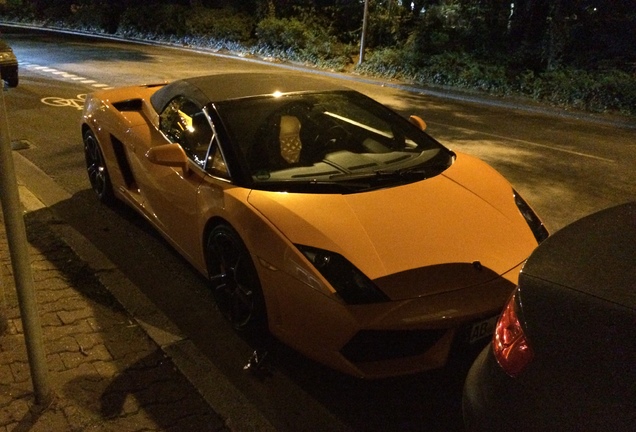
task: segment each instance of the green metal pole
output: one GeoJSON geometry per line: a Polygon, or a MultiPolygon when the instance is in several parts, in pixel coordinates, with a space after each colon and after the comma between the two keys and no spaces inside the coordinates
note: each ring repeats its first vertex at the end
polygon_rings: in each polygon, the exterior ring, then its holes
{"type": "Polygon", "coordinates": [[[369,1],[370,0],[365,0],[364,7],[362,32],[360,45],[360,49],[358,65],[360,65],[363,63],[366,46],[366,39],[368,28],[369,1]]]}
{"type": "Polygon", "coordinates": [[[25,225],[20,203],[16,175],[12,155],[7,115],[4,97],[3,82],[0,76],[0,195],[12,266],[20,310],[36,403],[40,405],[47,405],[52,399],[41,328],[36,301],[25,225]]]}

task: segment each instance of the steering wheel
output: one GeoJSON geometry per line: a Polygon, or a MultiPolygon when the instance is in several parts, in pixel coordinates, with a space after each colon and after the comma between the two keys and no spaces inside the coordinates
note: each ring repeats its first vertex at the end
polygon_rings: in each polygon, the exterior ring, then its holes
{"type": "Polygon", "coordinates": [[[337,125],[331,127],[317,135],[315,142],[318,147],[324,152],[326,152],[347,149],[348,133],[342,126],[337,125]]]}

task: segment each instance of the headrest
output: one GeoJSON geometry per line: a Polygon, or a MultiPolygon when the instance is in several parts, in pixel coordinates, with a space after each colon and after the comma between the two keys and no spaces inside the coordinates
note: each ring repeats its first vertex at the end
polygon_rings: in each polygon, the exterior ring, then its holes
{"type": "Polygon", "coordinates": [[[280,121],[280,134],[281,136],[285,135],[298,134],[301,128],[301,124],[297,117],[293,116],[283,115],[280,121]]]}

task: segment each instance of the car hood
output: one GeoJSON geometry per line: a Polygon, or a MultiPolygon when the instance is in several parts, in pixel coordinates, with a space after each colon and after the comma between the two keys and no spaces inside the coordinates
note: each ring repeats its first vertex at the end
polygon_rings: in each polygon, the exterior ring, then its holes
{"type": "Polygon", "coordinates": [[[514,203],[512,188],[508,182],[485,163],[466,155],[458,154],[457,161],[440,176],[401,186],[353,194],[305,194],[259,191],[255,190],[250,193],[249,202],[293,243],[320,248],[341,254],[376,283],[393,299],[402,299],[454,290],[487,282],[507,272],[525,260],[538,244],[514,203]]]}

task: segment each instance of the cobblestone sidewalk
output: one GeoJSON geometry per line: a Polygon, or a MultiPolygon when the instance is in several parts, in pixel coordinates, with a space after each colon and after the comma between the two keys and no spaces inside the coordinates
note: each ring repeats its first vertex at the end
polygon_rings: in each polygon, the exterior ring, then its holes
{"type": "Polygon", "coordinates": [[[18,431],[227,431],[225,424],[161,350],[131,318],[116,300],[100,283],[92,270],[80,260],[70,248],[54,234],[51,225],[57,223],[45,209],[25,215],[34,282],[45,347],[46,357],[54,397],[50,406],[42,407],[35,404],[19,308],[14,285],[4,223],[0,212],[0,292],[2,296],[0,308],[0,432],[18,431]]]}

